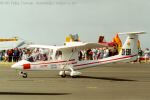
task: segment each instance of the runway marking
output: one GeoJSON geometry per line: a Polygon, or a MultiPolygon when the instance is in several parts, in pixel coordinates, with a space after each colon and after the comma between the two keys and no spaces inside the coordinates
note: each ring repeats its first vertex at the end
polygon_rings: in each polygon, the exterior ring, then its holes
{"type": "Polygon", "coordinates": [[[27,81],[25,82],[31,81],[35,81],[33,80],[21,80],[17,79],[19,80],[7,80],[10,81],[27,81]]]}
{"type": "Polygon", "coordinates": [[[14,70],[9,70],[5,69],[7,70],[0,70],[0,72],[14,72],[14,70]]]}
{"type": "Polygon", "coordinates": [[[38,93],[24,92],[0,92],[0,95],[70,95],[72,93],[38,93]]]}
{"type": "Polygon", "coordinates": [[[82,71],[83,73],[86,72],[86,73],[93,72],[91,73],[95,72],[98,73],[99,72],[103,72],[101,73],[106,72],[114,72],[125,73],[129,72],[130,73],[135,72],[140,73],[144,73],[142,72],[146,73],[144,72],[149,73],[150,73],[150,71],[122,71],[124,72],[120,71],[82,71]]]}
{"type": "Polygon", "coordinates": [[[97,89],[99,87],[90,86],[92,87],[87,87],[85,88],[93,89],[97,89]]]}

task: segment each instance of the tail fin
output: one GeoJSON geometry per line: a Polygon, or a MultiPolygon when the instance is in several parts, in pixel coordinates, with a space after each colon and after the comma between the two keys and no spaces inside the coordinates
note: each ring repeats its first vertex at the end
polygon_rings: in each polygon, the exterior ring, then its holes
{"type": "Polygon", "coordinates": [[[128,36],[123,46],[121,51],[118,53],[121,55],[137,55],[138,53],[138,36],[139,34],[143,34],[146,32],[127,32],[125,33],[118,33],[121,34],[128,35],[128,36]]]}
{"type": "Polygon", "coordinates": [[[99,36],[98,44],[99,43],[101,43],[106,42],[104,38],[104,36],[99,36]]]}

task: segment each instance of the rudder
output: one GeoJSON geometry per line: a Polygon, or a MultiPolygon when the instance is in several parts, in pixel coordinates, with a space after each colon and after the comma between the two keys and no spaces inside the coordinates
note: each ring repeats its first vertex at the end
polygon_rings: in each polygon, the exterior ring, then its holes
{"type": "Polygon", "coordinates": [[[119,54],[122,55],[138,55],[138,34],[142,34],[146,32],[128,32],[126,33],[120,33],[118,34],[123,34],[128,35],[128,36],[122,48],[122,49],[119,54]]]}

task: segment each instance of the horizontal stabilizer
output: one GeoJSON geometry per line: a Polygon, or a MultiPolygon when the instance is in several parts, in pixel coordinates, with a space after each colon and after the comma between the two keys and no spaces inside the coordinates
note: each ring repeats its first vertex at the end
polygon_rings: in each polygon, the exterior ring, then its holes
{"type": "Polygon", "coordinates": [[[117,34],[127,35],[140,34],[145,34],[147,32],[141,31],[139,32],[127,32],[119,33],[117,34]]]}

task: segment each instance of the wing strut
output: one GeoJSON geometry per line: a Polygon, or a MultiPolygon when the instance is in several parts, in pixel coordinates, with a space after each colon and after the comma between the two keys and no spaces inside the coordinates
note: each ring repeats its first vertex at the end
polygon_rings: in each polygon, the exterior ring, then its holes
{"type": "Polygon", "coordinates": [[[64,70],[66,66],[67,68],[67,64],[68,66],[72,73],[74,70],[72,66],[72,64],[66,63],[69,62],[74,53],[73,51],[70,56],[63,68],[64,70]]]}

